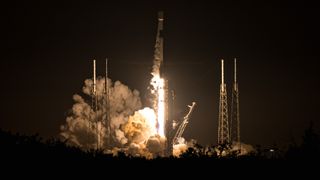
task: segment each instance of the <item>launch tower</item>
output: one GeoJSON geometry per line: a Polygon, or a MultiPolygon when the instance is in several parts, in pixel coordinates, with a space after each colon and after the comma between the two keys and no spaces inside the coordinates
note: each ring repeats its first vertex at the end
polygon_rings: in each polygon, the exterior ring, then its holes
{"type": "Polygon", "coordinates": [[[237,80],[237,62],[235,57],[234,62],[234,79],[232,91],[231,111],[230,134],[231,142],[236,143],[240,145],[240,131],[239,106],[239,90],[237,80]]]}
{"type": "Polygon", "coordinates": [[[220,91],[219,110],[218,129],[218,144],[220,145],[229,144],[230,142],[229,132],[228,115],[227,95],[226,85],[224,82],[224,61],[222,58],[221,63],[221,80],[220,91]]]}

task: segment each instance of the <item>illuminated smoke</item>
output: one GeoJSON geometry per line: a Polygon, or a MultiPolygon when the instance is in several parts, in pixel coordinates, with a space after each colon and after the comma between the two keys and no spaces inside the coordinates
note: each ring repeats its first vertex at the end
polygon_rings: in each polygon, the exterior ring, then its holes
{"type": "Polygon", "coordinates": [[[68,139],[69,144],[77,145],[82,147],[89,148],[94,144],[95,144],[96,139],[95,132],[92,128],[89,128],[89,119],[95,115],[91,108],[91,106],[86,103],[82,97],[76,94],[72,97],[75,102],[75,103],[72,108],[72,116],[67,117],[66,121],[66,125],[62,126],[61,127],[61,135],[66,139],[68,139]]]}
{"type": "MultiPolygon", "coordinates": [[[[97,91],[98,105],[102,107],[95,111],[91,108],[91,95],[93,84],[92,79],[86,79],[84,83],[83,92],[87,97],[86,100],[77,94],[72,97],[75,102],[72,108],[71,114],[67,117],[65,125],[61,126],[61,136],[65,139],[67,139],[69,143],[80,146],[86,149],[95,148],[97,144],[97,129],[102,138],[102,144],[104,143],[106,126],[100,123],[106,119],[106,112],[104,108],[106,106],[105,101],[104,89],[105,79],[101,77],[97,79],[97,91]],[[95,122],[99,120],[99,124],[95,122]]],[[[131,90],[125,85],[118,81],[113,84],[109,78],[109,93],[110,107],[109,111],[110,119],[112,145],[124,144],[128,141],[121,129],[119,127],[128,121],[130,115],[134,114],[135,111],[141,108],[141,102],[138,90],[131,90]]]]}
{"type": "MultiPolygon", "coordinates": [[[[123,151],[128,154],[135,156],[141,156],[151,158],[161,155],[164,149],[165,141],[164,134],[160,135],[157,126],[156,114],[154,110],[148,107],[141,109],[142,104],[137,90],[131,90],[125,85],[118,81],[113,84],[109,78],[109,97],[110,107],[109,111],[111,132],[111,144],[112,149],[109,149],[111,153],[115,154],[119,151],[123,151]]],[[[104,90],[105,80],[103,77],[98,77],[96,84],[97,85],[98,111],[93,111],[91,104],[91,94],[93,86],[93,83],[91,79],[86,79],[83,88],[83,92],[86,98],[84,98],[77,94],[72,97],[75,102],[69,115],[66,119],[66,124],[61,127],[61,137],[71,145],[79,146],[85,149],[96,149],[98,141],[96,137],[100,136],[101,138],[102,149],[107,146],[106,125],[102,123],[107,118],[107,112],[104,107],[106,106],[104,90]]]]}
{"type": "Polygon", "coordinates": [[[105,79],[102,77],[98,77],[96,83],[96,94],[95,98],[97,103],[91,103],[93,84],[92,79],[86,79],[84,83],[83,92],[88,97],[86,101],[79,95],[74,96],[75,103],[72,109],[71,115],[67,117],[65,125],[61,126],[61,135],[70,144],[79,146],[85,149],[99,148],[109,147],[109,151],[115,154],[119,150],[124,151],[129,154],[136,156],[143,156],[149,158],[155,157],[163,154],[165,147],[165,100],[164,79],[160,77],[160,69],[162,61],[158,52],[155,56],[151,74],[153,76],[150,83],[150,88],[152,96],[151,99],[153,103],[152,108],[145,108],[141,109],[142,104],[137,90],[131,90],[125,85],[118,81],[112,84],[112,80],[108,79],[108,90],[109,98],[105,96],[105,79]],[[110,137],[108,137],[108,124],[103,122],[110,120],[110,137]],[[109,99],[109,108],[107,111],[106,99],[109,99]],[[94,109],[92,104],[97,105],[94,109]]]}
{"type": "Polygon", "coordinates": [[[255,151],[254,147],[253,146],[249,144],[241,143],[234,142],[232,145],[232,151],[236,151],[240,150],[241,147],[241,151],[240,155],[246,155],[250,153],[255,151]]]}
{"type": "Polygon", "coordinates": [[[158,135],[154,135],[156,136],[152,136],[148,139],[147,144],[146,144],[149,151],[150,152],[156,156],[161,156],[163,151],[164,151],[165,147],[165,139],[166,141],[165,137],[160,136],[158,135]]]}
{"type": "Polygon", "coordinates": [[[177,141],[177,144],[174,144],[173,147],[173,156],[178,157],[183,153],[189,148],[187,143],[184,138],[180,137],[177,141]]]}
{"type": "Polygon", "coordinates": [[[154,110],[149,108],[145,108],[143,109],[135,112],[134,115],[130,116],[128,122],[127,122],[123,125],[122,130],[129,141],[130,142],[138,144],[144,143],[150,137],[155,135],[156,133],[155,125],[156,123],[154,110]]]}

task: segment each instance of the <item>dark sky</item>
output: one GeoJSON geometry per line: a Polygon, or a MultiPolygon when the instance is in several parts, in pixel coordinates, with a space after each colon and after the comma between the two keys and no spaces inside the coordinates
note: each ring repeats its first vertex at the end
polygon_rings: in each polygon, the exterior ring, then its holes
{"type": "Polygon", "coordinates": [[[110,77],[114,80],[119,80],[130,87],[141,92],[142,101],[146,102],[145,96],[150,78],[157,25],[157,10],[162,9],[165,15],[164,32],[165,43],[164,58],[171,86],[176,92],[176,109],[183,116],[187,109],[186,105],[195,100],[198,104],[184,135],[188,139],[196,139],[203,145],[216,143],[217,129],[220,69],[220,59],[225,58],[227,87],[230,91],[232,79],[233,58],[237,56],[239,73],[241,134],[244,143],[268,145],[289,143],[292,137],[299,138],[312,120],[319,130],[319,119],[320,95],[318,91],[319,81],[319,67],[316,62],[320,60],[319,49],[319,19],[320,7],[315,4],[289,1],[280,4],[267,1],[256,3],[228,3],[224,1],[211,2],[197,1],[190,3],[183,1],[145,1],[112,3],[107,1],[96,3],[89,1],[70,1],[66,2],[48,1],[12,1],[2,5],[1,38],[4,51],[1,55],[1,111],[0,128],[7,130],[30,134],[38,132],[45,137],[57,136],[60,125],[64,124],[66,116],[73,104],[72,95],[81,92],[84,79],[91,77],[91,59],[97,59],[98,73],[103,76],[105,57],[110,59],[110,77]]]}

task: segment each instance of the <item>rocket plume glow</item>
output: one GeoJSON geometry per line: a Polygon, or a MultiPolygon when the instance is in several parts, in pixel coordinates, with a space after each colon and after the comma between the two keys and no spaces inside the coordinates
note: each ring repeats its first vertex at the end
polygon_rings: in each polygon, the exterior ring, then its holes
{"type": "Polygon", "coordinates": [[[151,73],[152,77],[149,88],[150,88],[152,96],[150,99],[153,103],[151,108],[147,107],[143,108],[140,99],[138,91],[129,89],[130,88],[118,81],[113,83],[107,74],[107,60],[106,63],[106,77],[96,77],[96,60],[93,61],[93,78],[85,80],[85,84],[83,88],[83,93],[87,96],[91,96],[93,104],[90,106],[87,100],[78,95],[74,95],[75,104],[73,105],[72,112],[67,118],[65,125],[61,126],[61,134],[62,138],[68,140],[69,144],[79,146],[85,149],[104,149],[113,153],[121,150],[134,156],[143,156],[149,158],[165,155],[166,141],[165,128],[167,116],[166,82],[162,76],[163,54],[163,39],[161,31],[163,30],[163,13],[160,12],[158,18],[158,27],[152,71],[151,73]]]}
{"type": "Polygon", "coordinates": [[[164,116],[165,112],[164,92],[164,79],[161,78],[159,82],[158,91],[158,113],[157,111],[159,127],[158,128],[158,134],[161,136],[165,136],[165,131],[164,129],[165,125],[165,121],[164,116]]]}
{"type": "Polygon", "coordinates": [[[68,117],[65,125],[61,126],[61,135],[63,139],[67,139],[69,144],[79,146],[85,149],[97,148],[98,149],[106,149],[110,151],[115,152],[122,150],[129,154],[136,156],[143,156],[149,158],[156,157],[163,154],[166,140],[165,133],[165,83],[164,79],[160,77],[160,70],[161,60],[155,57],[152,73],[153,76],[150,83],[153,105],[151,109],[147,107],[143,108],[139,96],[139,92],[135,90],[131,91],[128,87],[118,81],[114,83],[109,78],[101,77],[96,78],[96,72],[95,61],[93,61],[93,79],[89,79],[85,80],[85,85],[83,88],[83,94],[90,96],[94,95],[92,107],[89,105],[85,99],[78,95],[74,96],[75,103],[72,109],[72,114],[68,117]],[[103,123],[107,117],[110,117],[110,125],[103,123]],[[106,89],[108,89],[108,99],[105,95],[106,89]],[[104,111],[107,104],[109,105],[108,111],[104,111]]]}
{"type": "MultiPolygon", "coordinates": [[[[83,92],[84,98],[76,93],[73,97],[75,102],[67,118],[65,124],[61,126],[61,138],[69,144],[80,147],[86,150],[91,149],[103,150],[103,152],[116,155],[120,151],[133,156],[150,158],[173,155],[177,157],[186,151],[190,147],[196,147],[196,141],[192,140],[188,143],[182,136],[194,107],[196,103],[194,101],[189,107],[189,111],[183,120],[173,119],[172,115],[174,111],[168,109],[171,104],[173,108],[174,94],[169,99],[169,83],[164,69],[163,46],[163,39],[162,35],[164,18],[163,17],[163,12],[159,12],[158,17],[158,25],[152,70],[151,73],[152,77],[148,88],[152,95],[149,100],[153,101],[151,107],[142,107],[142,103],[140,99],[140,93],[136,90],[132,90],[127,86],[119,81],[113,82],[108,75],[108,60],[106,60],[106,72],[105,77],[96,76],[96,60],[93,60],[93,77],[84,81],[83,92]]],[[[224,82],[224,78],[223,59],[222,61],[221,92],[219,109],[218,142],[220,141],[220,129],[226,129],[226,135],[222,133],[223,137],[227,137],[229,143],[228,112],[226,86],[224,82]],[[225,124],[227,128],[219,128],[225,124]]],[[[241,154],[249,152],[251,147],[243,145],[240,141],[240,129],[238,120],[237,127],[237,142],[231,147],[235,150],[240,150],[241,154]]],[[[238,88],[236,80],[236,69],[235,69],[233,94],[235,97],[235,111],[236,119],[239,120],[239,111],[238,88]]]]}
{"type": "Polygon", "coordinates": [[[159,77],[161,76],[158,74],[153,73],[154,76],[151,81],[151,85],[153,86],[153,90],[151,91],[155,96],[154,102],[155,108],[157,112],[157,134],[164,138],[165,134],[165,100],[164,83],[164,79],[159,77]]]}

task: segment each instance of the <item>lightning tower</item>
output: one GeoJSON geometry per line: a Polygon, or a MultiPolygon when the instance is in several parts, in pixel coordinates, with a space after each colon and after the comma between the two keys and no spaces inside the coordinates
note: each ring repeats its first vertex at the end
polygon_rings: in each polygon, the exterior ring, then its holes
{"type": "Polygon", "coordinates": [[[105,81],[105,89],[104,87],[105,95],[105,107],[106,115],[105,119],[104,124],[106,128],[106,147],[109,148],[111,147],[111,136],[110,119],[111,121],[110,114],[110,100],[109,95],[110,91],[109,90],[108,73],[108,59],[106,59],[106,64],[105,81]]]}
{"type": "Polygon", "coordinates": [[[230,143],[229,131],[228,116],[227,94],[226,85],[224,82],[224,61],[222,58],[221,63],[221,80],[220,91],[219,110],[218,129],[218,143],[219,145],[228,144],[230,143]]]}
{"type": "Polygon", "coordinates": [[[234,79],[232,91],[232,95],[231,112],[230,131],[231,142],[236,143],[240,145],[240,128],[239,109],[239,92],[237,80],[237,70],[236,57],[234,60],[234,79]]]}
{"type": "Polygon", "coordinates": [[[94,58],[93,63],[93,81],[92,96],[92,109],[96,111],[97,111],[97,103],[98,105],[97,100],[96,85],[96,61],[94,58]]]}
{"type": "Polygon", "coordinates": [[[91,122],[89,120],[89,128],[95,128],[97,135],[97,141],[96,148],[99,149],[100,139],[100,133],[98,128],[99,124],[98,123],[98,119],[96,113],[98,109],[98,100],[96,84],[96,61],[94,58],[93,63],[93,79],[92,96],[92,102],[91,107],[94,112],[94,116],[92,117],[91,122]],[[95,125],[91,124],[94,123],[95,123],[95,125]]]}

